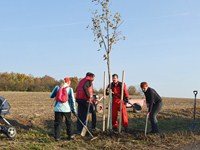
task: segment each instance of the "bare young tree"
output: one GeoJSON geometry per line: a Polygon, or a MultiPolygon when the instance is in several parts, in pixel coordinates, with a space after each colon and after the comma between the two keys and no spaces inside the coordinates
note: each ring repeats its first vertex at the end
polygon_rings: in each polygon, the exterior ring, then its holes
{"type": "Polygon", "coordinates": [[[100,49],[97,51],[104,50],[105,50],[105,54],[103,56],[105,61],[106,60],[107,62],[108,74],[109,84],[111,80],[111,78],[110,80],[111,74],[111,67],[110,63],[111,61],[110,56],[112,49],[113,45],[117,43],[120,40],[125,38],[119,30],[120,25],[123,23],[122,18],[121,20],[121,15],[117,12],[113,14],[111,12],[109,7],[110,5],[110,0],[92,0],[96,5],[100,7],[100,9],[99,9],[94,12],[93,13],[92,21],[93,25],[91,29],[92,29],[94,36],[94,41],[97,42],[98,42],[100,49]]]}
{"type": "Polygon", "coordinates": [[[111,81],[111,67],[110,63],[111,61],[110,56],[112,49],[113,45],[117,43],[119,40],[124,39],[126,38],[124,36],[123,38],[121,31],[119,31],[119,28],[120,26],[123,22],[121,18],[121,15],[117,12],[113,14],[111,12],[109,7],[110,5],[110,0],[91,0],[101,9],[99,9],[94,12],[93,13],[92,21],[93,25],[91,28],[93,32],[94,36],[94,41],[98,42],[99,46],[100,47],[98,51],[103,50],[105,50],[105,54],[103,56],[105,61],[106,60],[107,62],[108,76],[110,88],[110,99],[108,111],[108,119],[107,130],[109,127],[112,131],[112,100],[111,81]]]}

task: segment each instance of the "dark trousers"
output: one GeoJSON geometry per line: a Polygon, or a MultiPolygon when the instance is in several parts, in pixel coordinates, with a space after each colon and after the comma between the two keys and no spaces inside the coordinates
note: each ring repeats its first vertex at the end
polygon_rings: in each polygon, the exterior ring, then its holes
{"type": "Polygon", "coordinates": [[[90,107],[90,112],[92,115],[92,129],[95,129],[96,127],[96,115],[95,104],[91,104],[90,107]]]}
{"type": "MultiPolygon", "coordinates": [[[[87,100],[80,100],[78,99],[76,100],[78,104],[78,116],[81,121],[85,124],[86,124],[86,120],[87,116],[88,106],[89,104],[87,100]]],[[[79,120],[77,120],[77,131],[80,132],[82,131],[83,126],[79,120]]]]}
{"type": "Polygon", "coordinates": [[[71,112],[55,112],[54,128],[55,138],[56,139],[60,138],[61,127],[63,119],[64,116],[65,118],[65,120],[67,135],[70,136],[72,135],[72,125],[71,112]]]}
{"type": "Polygon", "coordinates": [[[150,114],[149,118],[150,117],[151,126],[152,130],[151,132],[154,133],[159,133],[158,123],[157,118],[157,114],[161,111],[163,103],[162,102],[158,102],[154,104],[153,105],[152,109],[150,113],[150,114]]]}
{"type": "MultiPolygon", "coordinates": [[[[78,99],[76,100],[78,104],[78,116],[80,120],[85,124],[86,124],[87,113],[88,109],[88,105],[89,105],[88,101],[84,100],[80,100],[78,99]]],[[[95,106],[94,104],[90,104],[89,114],[90,112],[92,115],[92,128],[95,129],[96,127],[96,113],[95,106]]],[[[78,119],[77,122],[77,131],[80,132],[82,131],[83,126],[78,119]]]]}

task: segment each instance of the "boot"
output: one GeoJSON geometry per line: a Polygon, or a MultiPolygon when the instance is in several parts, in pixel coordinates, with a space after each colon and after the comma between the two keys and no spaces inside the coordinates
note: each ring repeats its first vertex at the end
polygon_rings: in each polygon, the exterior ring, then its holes
{"type": "Polygon", "coordinates": [[[118,132],[118,127],[113,127],[113,131],[116,132],[118,132]]]}
{"type": "Polygon", "coordinates": [[[160,133],[158,126],[158,124],[156,123],[152,125],[152,131],[151,129],[150,133],[160,133]]]}
{"type": "Polygon", "coordinates": [[[128,127],[124,127],[124,130],[127,134],[128,132],[128,127]]]}
{"type": "Polygon", "coordinates": [[[75,136],[74,138],[74,135],[68,135],[68,138],[66,139],[70,140],[74,140],[75,136]]]}

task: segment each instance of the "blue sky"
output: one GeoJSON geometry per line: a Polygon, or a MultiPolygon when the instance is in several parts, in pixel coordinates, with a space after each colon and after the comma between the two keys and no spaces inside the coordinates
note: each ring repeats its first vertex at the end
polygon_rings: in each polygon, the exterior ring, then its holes
{"type": "MultiPolygon", "coordinates": [[[[112,0],[110,8],[112,12],[119,12],[124,21],[120,28],[126,38],[126,41],[121,41],[113,47],[111,55],[111,68],[113,73],[118,73],[121,80],[122,70],[125,70],[125,81],[128,86],[133,85],[138,86],[141,81],[147,81],[151,87],[157,90],[161,96],[170,97],[187,97],[194,98],[193,90],[200,90],[200,65],[199,61],[200,49],[200,0],[170,0],[166,1],[160,0],[143,1],[129,0],[120,0],[116,1],[112,0]]],[[[72,77],[83,77],[88,70],[96,74],[94,85],[97,89],[103,86],[103,72],[107,70],[106,62],[103,59],[104,51],[97,52],[98,44],[93,41],[93,35],[91,29],[86,29],[87,25],[91,25],[92,10],[95,10],[95,5],[89,0],[57,0],[0,0],[0,49],[1,55],[0,72],[16,72],[28,74],[41,77],[45,75],[49,75],[59,80],[67,76],[72,77]]]]}

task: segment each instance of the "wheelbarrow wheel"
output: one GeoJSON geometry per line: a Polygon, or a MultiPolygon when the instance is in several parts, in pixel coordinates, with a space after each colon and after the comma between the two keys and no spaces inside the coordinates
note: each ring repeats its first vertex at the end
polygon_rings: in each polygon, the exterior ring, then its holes
{"type": "Polygon", "coordinates": [[[17,132],[15,128],[15,127],[10,126],[10,127],[7,128],[6,136],[9,138],[14,139],[16,136],[17,132]]]}
{"type": "Polygon", "coordinates": [[[98,103],[96,106],[96,111],[97,113],[101,113],[102,115],[103,111],[103,104],[102,103],[98,103]]]}

